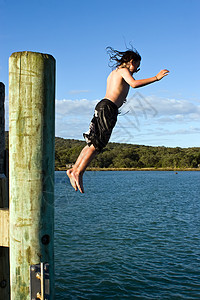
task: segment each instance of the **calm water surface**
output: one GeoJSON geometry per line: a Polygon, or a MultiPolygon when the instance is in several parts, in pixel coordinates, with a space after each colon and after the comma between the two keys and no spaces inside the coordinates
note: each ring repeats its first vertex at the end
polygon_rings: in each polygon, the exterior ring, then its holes
{"type": "Polygon", "coordinates": [[[200,180],[200,172],[175,172],[141,171],[106,171],[102,172],[86,172],[84,179],[85,192],[84,196],[74,191],[70,185],[64,172],[56,172],[55,183],[55,251],[56,283],[56,299],[62,300],[67,299],[200,299],[200,198],[199,194],[200,180]]]}

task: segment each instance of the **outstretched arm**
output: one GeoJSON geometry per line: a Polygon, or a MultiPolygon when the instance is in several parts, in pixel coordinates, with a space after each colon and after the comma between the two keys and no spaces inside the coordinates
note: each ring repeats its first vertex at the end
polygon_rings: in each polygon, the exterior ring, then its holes
{"type": "Polygon", "coordinates": [[[157,81],[161,80],[161,79],[169,74],[169,71],[166,69],[162,70],[155,76],[150,78],[138,80],[135,80],[132,76],[129,70],[125,68],[120,70],[122,70],[121,76],[122,74],[123,79],[133,88],[138,88],[144,86],[145,86],[154,82],[157,81]]]}

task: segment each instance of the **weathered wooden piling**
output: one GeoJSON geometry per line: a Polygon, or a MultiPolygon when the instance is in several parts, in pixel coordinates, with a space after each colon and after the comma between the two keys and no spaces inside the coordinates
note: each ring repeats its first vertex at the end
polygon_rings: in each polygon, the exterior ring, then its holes
{"type": "Polygon", "coordinates": [[[8,249],[9,243],[9,222],[8,199],[8,178],[6,177],[5,154],[5,88],[4,84],[0,81],[0,300],[9,300],[10,298],[9,292],[10,288],[9,275],[9,247],[8,249]]]}
{"type": "Polygon", "coordinates": [[[0,174],[4,173],[4,165],[5,147],[5,87],[3,83],[1,81],[0,83],[0,174]]]}
{"type": "Polygon", "coordinates": [[[9,182],[10,204],[10,270],[11,300],[19,300],[30,299],[30,265],[38,264],[41,262],[49,263],[50,299],[54,299],[54,215],[54,164],[55,130],[55,59],[50,55],[31,52],[18,52],[12,54],[9,60],[9,182]]]}

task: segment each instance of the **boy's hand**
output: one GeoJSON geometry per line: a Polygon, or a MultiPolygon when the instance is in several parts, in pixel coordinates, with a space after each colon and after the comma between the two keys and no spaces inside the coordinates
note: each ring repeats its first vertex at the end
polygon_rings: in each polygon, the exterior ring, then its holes
{"type": "Polygon", "coordinates": [[[161,70],[156,76],[157,80],[161,80],[161,79],[169,74],[169,70],[165,69],[163,70],[161,70]]]}

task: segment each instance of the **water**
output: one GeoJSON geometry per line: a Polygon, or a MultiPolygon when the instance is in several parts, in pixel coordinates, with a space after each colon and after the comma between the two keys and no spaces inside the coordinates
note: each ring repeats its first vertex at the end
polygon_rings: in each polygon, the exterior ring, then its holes
{"type": "Polygon", "coordinates": [[[149,172],[131,171],[107,171],[103,172],[86,172],[84,179],[85,192],[84,196],[74,191],[70,185],[64,172],[56,172],[55,198],[55,256],[56,278],[56,299],[62,300],[67,299],[183,299],[200,299],[200,203],[199,190],[200,172],[163,172],[153,171],[149,172]]]}

